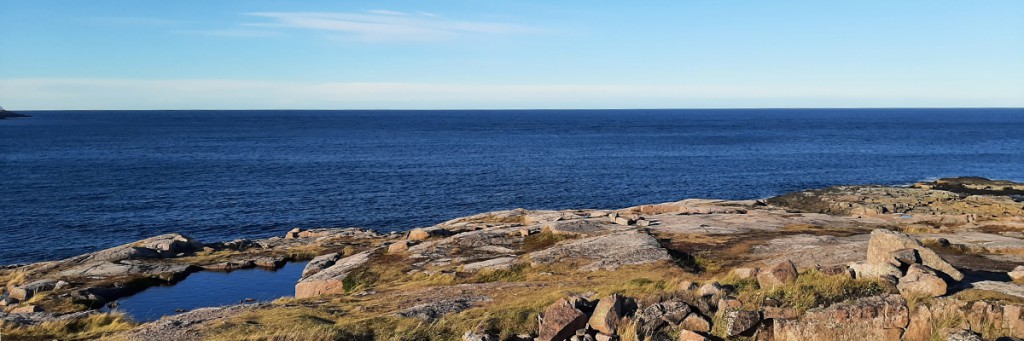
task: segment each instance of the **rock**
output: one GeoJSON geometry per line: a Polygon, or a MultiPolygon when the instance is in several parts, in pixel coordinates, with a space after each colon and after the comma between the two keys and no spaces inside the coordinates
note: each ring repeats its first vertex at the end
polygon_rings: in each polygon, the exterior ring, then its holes
{"type": "Polygon", "coordinates": [[[58,282],[55,280],[44,279],[42,280],[38,280],[24,285],[9,287],[8,297],[21,301],[26,301],[36,294],[42,292],[54,290],[58,282]]]}
{"type": "Polygon", "coordinates": [[[854,279],[855,275],[849,265],[843,264],[836,264],[838,265],[824,266],[817,266],[816,269],[821,274],[834,276],[837,275],[843,275],[854,279]]]}
{"type": "Polygon", "coordinates": [[[947,336],[946,341],[985,341],[979,335],[970,331],[962,329],[958,329],[950,332],[947,336]]]}
{"type": "Polygon", "coordinates": [[[294,239],[299,238],[299,234],[304,230],[300,228],[294,228],[292,229],[286,233],[285,238],[286,239],[294,239]]]}
{"type": "Polygon", "coordinates": [[[591,328],[599,332],[611,335],[615,334],[618,328],[621,319],[623,315],[623,297],[617,294],[613,294],[600,300],[594,310],[589,320],[589,324],[591,328]]]}
{"type": "Polygon", "coordinates": [[[908,266],[912,264],[919,264],[921,261],[919,256],[917,250],[911,248],[902,249],[896,250],[890,252],[890,264],[899,267],[903,267],[908,266]]]}
{"type": "Polygon", "coordinates": [[[636,221],[635,224],[636,226],[641,227],[646,227],[650,226],[651,222],[647,220],[641,218],[641,219],[636,221]]]}
{"type": "Polygon", "coordinates": [[[482,332],[478,334],[472,331],[467,331],[462,337],[462,341],[498,341],[498,337],[482,332]]]}
{"type": "Polygon", "coordinates": [[[901,277],[903,275],[900,269],[890,264],[853,263],[848,266],[854,273],[855,278],[862,279],[876,279],[891,276],[897,278],[901,277]]]}
{"type": "Polygon", "coordinates": [[[683,291],[688,291],[693,290],[697,288],[697,283],[693,281],[689,280],[683,280],[677,285],[677,289],[683,291]]]}
{"type": "Polygon", "coordinates": [[[340,259],[341,259],[341,255],[337,253],[330,253],[315,257],[306,265],[302,273],[301,277],[303,278],[308,277],[333,265],[340,259]]]}
{"type": "Polygon", "coordinates": [[[759,268],[740,267],[738,268],[734,268],[731,272],[734,276],[740,279],[745,279],[753,277],[757,275],[759,271],[759,268]]]}
{"type": "Polygon", "coordinates": [[[798,274],[795,266],[791,260],[785,260],[775,265],[768,269],[757,274],[757,278],[758,284],[762,289],[766,289],[794,282],[797,278],[798,274]]]}
{"type": "Polygon", "coordinates": [[[571,220],[567,221],[557,221],[545,225],[543,230],[557,235],[578,236],[593,236],[622,230],[623,228],[597,220],[571,220]]]}
{"type": "Polygon", "coordinates": [[[757,311],[731,311],[726,314],[726,332],[727,336],[732,337],[738,336],[752,330],[761,320],[761,313],[757,311]]]}
{"type": "Polygon", "coordinates": [[[162,279],[163,281],[174,282],[182,279],[197,268],[191,265],[171,263],[149,262],[137,260],[126,260],[117,262],[109,262],[103,261],[86,264],[59,272],[60,276],[69,277],[104,277],[127,276],[144,276],[162,279]]]}
{"type": "Polygon", "coordinates": [[[868,263],[875,264],[891,264],[893,261],[891,252],[897,250],[910,248],[916,250],[922,264],[945,274],[954,280],[959,281],[963,279],[963,274],[939,256],[933,251],[925,247],[918,241],[905,234],[897,232],[881,229],[876,229],[872,231],[869,243],[867,257],[868,263]]]}
{"type": "Polygon", "coordinates": [[[411,307],[398,312],[398,316],[416,318],[429,322],[434,321],[446,315],[463,311],[471,307],[473,302],[486,300],[486,298],[480,297],[472,297],[468,298],[460,298],[422,304],[411,307]]]}
{"type": "Polygon", "coordinates": [[[232,271],[234,270],[251,268],[255,266],[255,263],[251,260],[246,260],[242,261],[230,261],[212,264],[202,266],[203,269],[213,271],[232,271]]]}
{"type": "Polygon", "coordinates": [[[25,314],[38,312],[42,312],[43,310],[42,308],[36,305],[27,305],[22,307],[16,308],[12,310],[11,311],[12,314],[25,314]]]}
{"type": "Polygon", "coordinates": [[[680,325],[680,327],[686,330],[698,332],[703,333],[707,333],[711,331],[711,325],[709,321],[705,318],[695,313],[691,313],[684,319],[680,325]]]}
{"type": "Polygon", "coordinates": [[[512,257],[501,257],[492,259],[463,265],[463,271],[470,272],[474,272],[484,270],[504,270],[511,269],[514,264],[515,264],[516,258],[512,257]]]}
{"type": "Polygon", "coordinates": [[[197,242],[190,238],[179,234],[168,234],[137,242],[139,246],[156,251],[161,257],[165,258],[174,257],[179,254],[192,252],[198,249],[202,248],[202,244],[197,242]]]}
{"type": "Polygon", "coordinates": [[[564,299],[560,299],[545,310],[541,318],[537,341],[562,341],[574,336],[576,331],[586,327],[587,317],[581,311],[577,309],[568,301],[564,299]]]}
{"type": "Polygon", "coordinates": [[[548,264],[568,259],[590,263],[583,266],[579,270],[588,271],[603,269],[613,270],[623,265],[638,265],[671,260],[667,250],[661,247],[657,240],[649,234],[634,230],[630,230],[603,235],[563,242],[544,250],[537,251],[529,254],[531,261],[533,265],[548,264]]]}
{"type": "Polygon", "coordinates": [[[286,262],[285,258],[281,257],[258,257],[253,260],[253,262],[256,266],[275,269],[282,267],[286,262]]]}
{"type": "Polygon", "coordinates": [[[705,341],[709,340],[709,339],[700,334],[693,331],[687,330],[680,330],[679,337],[676,339],[679,341],[705,341]]]}
{"type": "Polygon", "coordinates": [[[636,327],[637,339],[641,341],[650,340],[656,336],[661,334],[663,328],[677,325],[683,321],[692,310],[689,305],[682,301],[674,300],[654,304],[644,309],[636,314],[636,327]]]}
{"type": "Polygon", "coordinates": [[[933,297],[945,295],[947,290],[947,284],[940,278],[936,274],[933,270],[922,265],[912,264],[908,270],[906,275],[899,279],[897,286],[901,294],[905,297],[909,297],[914,294],[924,294],[933,297]]]}
{"type": "Polygon", "coordinates": [[[793,308],[787,307],[763,307],[763,319],[793,319],[799,317],[799,311],[793,308]]]}
{"type": "Polygon", "coordinates": [[[719,313],[723,313],[729,311],[739,310],[742,306],[742,302],[735,298],[723,298],[719,299],[716,306],[719,311],[719,313]]]}
{"type": "Polygon", "coordinates": [[[1017,266],[1016,268],[1011,271],[1007,273],[1010,278],[1015,281],[1024,281],[1024,266],[1017,266]]]}
{"type": "Polygon", "coordinates": [[[412,229],[409,233],[407,238],[410,240],[424,240],[428,239],[431,235],[429,232],[423,229],[419,228],[412,229]]]}
{"type": "Polygon", "coordinates": [[[909,310],[904,299],[898,295],[882,295],[862,298],[838,303],[828,307],[811,309],[796,319],[775,319],[773,325],[773,335],[776,340],[900,340],[903,332],[909,323],[909,310]]]}
{"type": "Polygon", "coordinates": [[[601,333],[597,333],[594,337],[595,341],[619,341],[619,337],[616,335],[609,335],[601,333]]]}
{"type": "Polygon", "coordinates": [[[615,224],[626,226],[635,224],[634,220],[619,216],[621,217],[615,217],[614,222],[615,224]]]}
{"type": "Polygon", "coordinates": [[[404,252],[408,250],[409,249],[409,245],[408,241],[402,240],[404,241],[398,241],[393,243],[388,246],[388,248],[387,252],[390,254],[395,254],[404,252]]]}
{"type": "Polygon", "coordinates": [[[722,293],[723,289],[721,285],[717,282],[708,282],[701,286],[698,291],[698,295],[706,297],[711,296],[715,296],[722,293]]]}
{"type": "Polygon", "coordinates": [[[302,298],[334,293],[341,293],[345,292],[344,283],[345,278],[354,270],[367,263],[372,255],[376,253],[379,249],[375,249],[358,253],[341,259],[329,267],[315,273],[310,276],[301,278],[296,285],[296,298],[302,298]]]}

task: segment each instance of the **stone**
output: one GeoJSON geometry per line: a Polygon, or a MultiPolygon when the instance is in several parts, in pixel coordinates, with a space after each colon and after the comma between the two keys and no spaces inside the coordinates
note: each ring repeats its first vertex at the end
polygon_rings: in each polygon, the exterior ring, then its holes
{"type": "Polygon", "coordinates": [[[763,319],[794,319],[799,317],[799,311],[793,308],[789,307],[762,307],[763,319]]]}
{"type": "Polygon", "coordinates": [[[745,334],[749,331],[751,331],[761,322],[761,313],[757,311],[744,311],[731,311],[726,314],[726,328],[725,328],[727,336],[733,337],[745,334]]]}
{"type": "Polygon", "coordinates": [[[54,290],[58,282],[56,280],[45,279],[18,286],[13,286],[8,289],[8,297],[21,301],[26,301],[36,294],[42,292],[54,290]]]}
{"type": "Polygon", "coordinates": [[[794,282],[798,278],[798,273],[795,266],[791,260],[785,260],[775,265],[768,269],[757,274],[757,278],[758,284],[762,289],[766,289],[794,282]]]}
{"type": "Polygon", "coordinates": [[[318,272],[331,266],[340,259],[343,257],[337,253],[330,253],[315,257],[306,265],[302,273],[301,277],[303,278],[308,277],[318,272]]]}
{"type": "Polygon", "coordinates": [[[711,323],[705,318],[695,313],[691,313],[684,319],[680,325],[680,327],[686,330],[698,332],[703,333],[707,333],[711,331],[711,323]]]}
{"type": "Polygon", "coordinates": [[[948,276],[955,281],[959,281],[963,279],[963,274],[943,259],[936,253],[908,235],[901,233],[883,229],[876,229],[871,232],[871,238],[869,242],[867,257],[867,262],[871,264],[890,264],[893,262],[891,252],[897,250],[911,248],[916,250],[922,264],[938,271],[948,276]]]}
{"type": "Polygon", "coordinates": [[[740,279],[745,279],[753,277],[757,275],[760,269],[756,268],[744,267],[740,267],[738,268],[734,268],[731,272],[734,276],[740,279]]]}
{"type": "Polygon", "coordinates": [[[549,264],[568,259],[585,264],[579,268],[583,271],[593,271],[602,269],[613,270],[624,265],[638,265],[671,260],[667,250],[661,247],[657,240],[649,234],[636,230],[628,230],[608,234],[562,242],[546,249],[528,254],[532,265],[549,264]]]}
{"type": "Polygon", "coordinates": [[[619,326],[619,322],[623,316],[623,296],[616,294],[612,294],[600,300],[596,306],[589,320],[589,324],[591,328],[599,332],[611,335],[615,334],[619,326]]]}
{"type": "Polygon", "coordinates": [[[410,240],[419,240],[417,241],[425,240],[431,237],[431,234],[427,231],[423,229],[419,228],[412,229],[409,233],[407,238],[410,240]]]}
{"type": "Polygon", "coordinates": [[[299,234],[304,230],[300,228],[293,228],[286,233],[285,238],[286,239],[294,239],[299,238],[299,234]]]}
{"type": "Polygon", "coordinates": [[[638,340],[649,340],[657,335],[661,334],[663,328],[677,325],[682,322],[690,314],[692,310],[689,305],[682,301],[674,300],[654,304],[644,309],[636,314],[636,335],[638,340]]]}
{"type": "Polygon", "coordinates": [[[378,249],[358,253],[341,259],[329,267],[317,272],[310,276],[301,278],[296,285],[296,289],[295,298],[301,298],[310,297],[328,294],[345,292],[344,281],[351,272],[364,265],[369,261],[370,257],[376,253],[378,249]]]}
{"type": "Polygon", "coordinates": [[[1018,281],[1024,281],[1024,266],[1017,266],[1016,268],[1011,271],[1007,273],[1011,280],[1018,281]]]}
{"type": "Polygon", "coordinates": [[[571,220],[567,221],[557,221],[545,225],[543,230],[557,235],[576,236],[593,236],[622,230],[623,228],[597,220],[571,220]]]}
{"type": "Polygon", "coordinates": [[[467,331],[462,337],[462,341],[498,341],[498,337],[492,335],[484,332],[477,333],[472,331],[467,331]]]}
{"type": "Polygon", "coordinates": [[[285,258],[281,257],[260,257],[253,259],[253,263],[257,266],[267,268],[276,269],[282,267],[286,262],[285,258]]]}
{"type": "Polygon", "coordinates": [[[966,330],[962,329],[958,329],[950,332],[947,336],[946,341],[985,341],[979,335],[973,332],[966,330]]]}
{"type": "Polygon", "coordinates": [[[43,310],[42,308],[36,305],[27,305],[22,307],[16,308],[10,311],[13,314],[25,314],[38,312],[42,312],[43,310]]]}
{"type": "Polygon", "coordinates": [[[512,268],[515,263],[516,259],[515,257],[501,257],[483,261],[471,263],[463,265],[463,271],[469,272],[473,272],[485,270],[507,270],[512,268]]]}
{"type": "Polygon", "coordinates": [[[198,269],[192,265],[171,263],[150,262],[138,260],[124,260],[117,262],[109,262],[105,261],[89,263],[59,272],[60,276],[69,277],[104,277],[127,276],[143,276],[161,279],[168,282],[175,282],[184,278],[190,273],[198,269]]]}
{"type": "Polygon", "coordinates": [[[682,280],[677,286],[678,290],[684,291],[688,291],[693,290],[697,288],[697,283],[693,281],[689,280],[682,280]]]}
{"type": "Polygon", "coordinates": [[[574,336],[576,331],[586,327],[587,319],[586,315],[576,308],[568,301],[563,298],[546,308],[541,318],[537,341],[562,341],[574,336]]]}
{"type": "Polygon", "coordinates": [[[733,298],[723,298],[718,301],[716,306],[719,311],[722,312],[737,310],[742,307],[742,303],[740,300],[733,298]]]}
{"type": "Polygon", "coordinates": [[[460,312],[470,308],[474,302],[486,300],[484,297],[463,297],[458,299],[445,300],[421,304],[399,311],[397,315],[404,317],[417,318],[428,322],[432,322],[446,315],[460,312]]]}
{"type": "Polygon", "coordinates": [[[895,250],[890,252],[890,264],[895,266],[900,267],[908,266],[912,264],[919,264],[921,261],[919,256],[917,250],[909,248],[895,250]]]}
{"type": "Polygon", "coordinates": [[[717,282],[708,282],[703,285],[699,288],[698,293],[701,296],[715,296],[722,293],[723,289],[721,285],[717,282]]]}
{"type": "Polygon", "coordinates": [[[854,274],[855,278],[860,279],[877,279],[889,276],[897,278],[901,277],[903,274],[900,269],[890,264],[851,263],[849,267],[854,274]]]}
{"type": "Polygon", "coordinates": [[[597,333],[594,337],[595,341],[619,341],[619,337],[616,335],[609,335],[601,333],[597,333]]]}
{"type": "Polygon", "coordinates": [[[202,244],[197,242],[186,236],[178,234],[168,234],[137,242],[138,246],[156,251],[161,257],[166,258],[174,257],[179,254],[192,252],[202,248],[202,244]]]}
{"type": "Polygon", "coordinates": [[[635,224],[636,226],[641,227],[649,227],[651,223],[649,220],[644,219],[640,218],[642,219],[636,221],[635,224]]]}
{"type": "Polygon", "coordinates": [[[391,254],[396,254],[404,252],[409,249],[409,245],[408,241],[403,240],[392,243],[388,247],[387,253],[391,254]]]}
{"type": "Polygon", "coordinates": [[[628,219],[624,217],[617,217],[614,219],[614,223],[625,226],[631,225],[635,225],[635,221],[631,219],[628,219]]]}
{"type": "Polygon", "coordinates": [[[679,334],[678,341],[705,341],[709,340],[709,339],[700,334],[693,331],[688,330],[680,330],[679,334]]]}
{"type": "Polygon", "coordinates": [[[900,340],[903,332],[910,320],[908,307],[905,300],[899,295],[882,295],[861,298],[834,304],[828,307],[811,309],[796,319],[773,319],[773,335],[775,340],[846,340],[850,341],[867,340],[900,340]]]}
{"type": "Polygon", "coordinates": [[[896,287],[904,297],[910,297],[915,294],[922,294],[934,297],[945,295],[947,291],[947,284],[941,278],[937,276],[935,271],[922,265],[912,264],[908,270],[906,275],[900,278],[896,287]]]}
{"type": "Polygon", "coordinates": [[[824,266],[817,266],[816,269],[821,274],[834,276],[838,275],[842,275],[851,278],[855,277],[854,273],[849,265],[843,264],[836,264],[838,265],[824,266]]]}

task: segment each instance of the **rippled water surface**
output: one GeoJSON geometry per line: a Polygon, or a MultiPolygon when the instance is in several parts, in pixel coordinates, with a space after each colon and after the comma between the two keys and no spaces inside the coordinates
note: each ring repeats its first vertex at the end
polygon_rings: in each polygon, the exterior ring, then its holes
{"type": "Polygon", "coordinates": [[[0,264],[57,259],[168,232],[183,232],[205,241],[280,235],[290,227],[363,226],[383,230],[402,230],[484,211],[515,208],[611,208],[694,197],[755,198],[826,185],[867,183],[902,184],[928,178],[962,175],[1024,180],[1024,109],[886,109],[822,110],[432,111],[116,111],[28,112],[33,118],[0,120],[0,264]]]}

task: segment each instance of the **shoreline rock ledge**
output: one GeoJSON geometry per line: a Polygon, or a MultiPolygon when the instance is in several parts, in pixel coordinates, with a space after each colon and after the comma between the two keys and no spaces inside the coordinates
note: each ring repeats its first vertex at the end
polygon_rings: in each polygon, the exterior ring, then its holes
{"type": "Polygon", "coordinates": [[[519,209],[483,213],[398,233],[383,234],[360,228],[291,229],[278,237],[205,243],[179,234],[167,234],[63,260],[0,268],[0,325],[6,338],[79,339],[105,337],[132,340],[256,339],[423,340],[540,340],[544,341],[679,340],[1022,340],[1024,332],[1024,184],[972,177],[943,179],[901,187],[869,185],[840,186],[789,193],[761,200],[694,199],[614,209],[534,210],[519,209]],[[288,261],[308,261],[294,285],[294,296],[263,303],[204,308],[140,324],[99,308],[154,285],[171,285],[196,271],[229,271],[253,267],[277,268],[288,261]],[[74,331],[56,326],[75,325],[74,331]]]}

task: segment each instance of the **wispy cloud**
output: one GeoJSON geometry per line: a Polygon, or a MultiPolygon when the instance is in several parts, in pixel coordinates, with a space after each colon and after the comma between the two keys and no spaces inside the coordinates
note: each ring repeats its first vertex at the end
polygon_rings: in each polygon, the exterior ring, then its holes
{"type": "Polygon", "coordinates": [[[386,10],[373,10],[361,13],[349,12],[269,12],[247,13],[248,16],[266,19],[268,22],[244,23],[243,26],[267,28],[311,30],[326,33],[335,38],[375,42],[404,41],[434,41],[451,39],[466,35],[489,34],[512,34],[534,32],[538,30],[529,26],[499,22],[456,20],[430,13],[422,12],[409,13],[386,10]]]}

